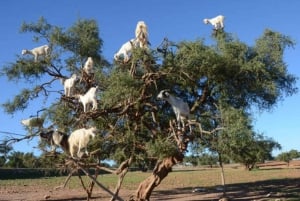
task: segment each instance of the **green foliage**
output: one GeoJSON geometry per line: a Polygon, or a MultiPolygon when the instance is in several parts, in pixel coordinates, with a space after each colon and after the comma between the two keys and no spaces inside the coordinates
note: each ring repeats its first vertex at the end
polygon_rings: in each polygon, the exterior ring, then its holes
{"type": "Polygon", "coordinates": [[[254,167],[256,163],[260,162],[264,162],[266,160],[270,160],[273,158],[271,154],[274,149],[281,149],[280,144],[276,142],[272,139],[264,136],[253,131],[252,126],[251,127],[252,122],[249,114],[244,111],[240,109],[236,109],[232,107],[224,106],[221,110],[221,119],[218,123],[225,127],[212,135],[204,136],[200,142],[203,145],[199,147],[197,146],[192,147],[195,152],[201,148],[206,147],[210,150],[217,153],[222,155],[222,159],[224,163],[224,158],[230,158],[232,161],[240,163],[245,165],[246,169],[250,170],[254,167]]]}
{"type": "MultiPolygon", "coordinates": [[[[99,36],[99,29],[96,20],[89,20],[79,19],[74,25],[65,31],[60,28],[56,28],[53,35],[51,35],[51,40],[53,43],[63,47],[66,50],[74,54],[75,58],[79,56],[82,58],[92,57],[94,59],[99,60],[100,58],[99,54],[101,53],[101,49],[103,42],[99,36]]],[[[74,62],[70,62],[72,58],[68,59],[70,65],[74,62]]]]}
{"type": "Polygon", "coordinates": [[[134,49],[131,60],[126,63],[117,60],[112,66],[100,55],[103,42],[100,37],[99,28],[95,20],[80,19],[69,28],[65,28],[52,25],[42,18],[36,23],[22,23],[21,32],[33,33],[33,38],[35,42],[47,41],[51,48],[51,55],[34,63],[31,57],[17,57],[16,62],[9,64],[1,69],[1,75],[7,76],[9,80],[18,81],[24,81],[35,84],[29,89],[24,89],[10,101],[3,104],[6,112],[12,114],[17,111],[26,109],[29,103],[38,97],[52,97],[56,98],[44,112],[43,116],[57,128],[68,133],[76,129],[93,125],[99,129],[98,136],[89,148],[98,150],[98,159],[114,159],[119,163],[132,156],[139,161],[147,161],[149,157],[160,158],[171,156],[176,154],[180,151],[169,122],[175,118],[173,111],[168,103],[156,100],[157,93],[163,89],[170,89],[173,94],[188,102],[191,109],[192,116],[202,127],[206,131],[214,131],[209,134],[203,133],[199,126],[193,126],[193,133],[182,133],[196,144],[222,156],[227,156],[250,167],[255,163],[269,158],[272,150],[279,147],[279,144],[253,131],[250,110],[254,105],[260,109],[272,109],[284,96],[296,94],[297,90],[295,86],[297,78],[288,72],[287,66],[283,60],[283,53],[286,48],[293,46],[294,42],[288,37],[267,29],[252,47],[224,32],[217,33],[214,37],[215,43],[211,45],[205,44],[204,40],[178,42],[175,49],[168,48],[165,55],[160,55],[154,50],[134,49]],[[62,96],[60,91],[50,90],[57,78],[66,78],[75,72],[82,77],[76,84],[75,94],[84,94],[91,86],[98,85],[98,109],[84,113],[76,95],[69,97],[62,96]],[[92,57],[95,63],[95,74],[90,76],[84,74],[82,67],[88,56],[92,57]]]}
{"type": "Polygon", "coordinates": [[[31,91],[27,89],[23,89],[20,94],[15,96],[13,101],[12,102],[8,101],[2,105],[7,113],[12,114],[17,110],[24,110],[28,105],[28,100],[32,98],[32,91],[31,91]]]}
{"type": "Polygon", "coordinates": [[[289,160],[293,160],[292,159],[289,153],[287,152],[285,152],[280,154],[275,158],[278,160],[283,161],[288,163],[291,161],[289,160]]]}
{"type": "Polygon", "coordinates": [[[3,167],[6,162],[6,160],[5,156],[0,156],[0,167],[3,167]]]}
{"type": "Polygon", "coordinates": [[[39,42],[43,37],[43,39],[48,38],[50,37],[52,30],[52,25],[48,23],[46,19],[43,17],[42,17],[35,23],[25,23],[24,21],[21,27],[20,32],[22,33],[31,32],[29,33],[34,33],[38,34],[33,37],[34,41],[39,42]]]}
{"type": "Polygon", "coordinates": [[[0,145],[0,167],[3,167],[5,164],[7,160],[8,153],[13,149],[11,145],[7,144],[7,141],[5,140],[3,140],[0,145]]]}
{"type": "Polygon", "coordinates": [[[293,160],[294,159],[295,159],[300,157],[300,152],[294,149],[293,149],[288,152],[293,160]]]}
{"type": "Polygon", "coordinates": [[[193,166],[202,165],[209,165],[211,168],[213,165],[217,165],[218,161],[218,156],[216,154],[210,153],[203,153],[199,155],[196,155],[186,156],[184,160],[185,162],[189,162],[192,163],[193,166]]]}
{"type": "Polygon", "coordinates": [[[284,152],[280,153],[277,157],[276,155],[276,160],[287,162],[289,166],[289,162],[293,159],[299,158],[300,156],[300,152],[296,150],[292,150],[294,149],[290,150],[289,152],[284,152]]]}
{"type": "Polygon", "coordinates": [[[34,153],[26,153],[13,151],[13,152],[8,155],[8,161],[5,165],[6,167],[15,168],[33,168],[38,167],[38,159],[32,154],[34,153]]]}
{"type": "Polygon", "coordinates": [[[269,109],[282,97],[283,93],[290,95],[297,92],[297,88],[293,87],[296,81],[296,78],[287,72],[286,65],[283,61],[283,50],[287,47],[293,46],[293,43],[287,36],[268,30],[266,30],[262,37],[258,39],[254,47],[249,47],[245,44],[225,34],[223,37],[218,38],[217,42],[218,52],[221,57],[219,65],[215,68],[212,65],[212,70],[217,69],[223,71],[215,71],[210,74],[213,76],[217,76],[210,80],[215,83],[218,87],[220,98],[235,107],[248,107],[251,105],[255,104],[262,109],[269,109]],[[270,48],[270,43],[274,43],[275,49],[270,48]],[[271,56],[266,52],[272,52],[271,56]]]}
{"type": "Polygon", "coordinates": [[[146,148],[148,153],[151,157],[156,157],[160,159],[164,159],[163,158],[172,156],[178,153],[178,148],[174,142],[173,142],[168,139],[161,138],[157,138],[154,142],[150,142],[146,144],[146,148]]]}
{"type": "Polygon", "coordinates": [[[24,79],[25,81],[32,82],[37,80],[35,79],[40,79],[45,71],[47,67],[46,63],[44,61],[40,62],[34,62],[31,58],[31,60],[20,58],[16,61],[17,62],[8,66],[4,66],[2,69],[2,74],[5,74],[9,80],[17,81],[21,79],[24,79]]]}
{"type": "Polygon", "coordinates": [[[206,153],[202,154],[199,158],[199,164],[202,165],[208,165],[212,167],[212,166],[217,164],[218,160],[218,156],[217,156],[213,154],[207,154],[206,153]]]}
{"type": "Polygon", "coordinates": [[[63,153],[64,154],[52,155],[52,156],[46,153],[43,153],[42,155],[38,157],[38,162],[37,162],[39,166],[37,167],[42,168],[57,168],[57,164],[64,164],[65,160],[67,156],[67,155],[63,153]]]}
{"type": "Polygon", "coordinates": [[[59,102],[56,104],[54,104],[49,108],[48,113],[48,117],[54,125],[56,125],[62,131],[68,133],[71,129],[70,125],[74,124],[74,111],[69,107],[65,107],[67,106],[63,103],[59,102]]]}
{"type": "Polygon", "coordinates": [[[119,70],[114,70],[111,74],[107,81],[108,86],[101,96],[101,100],[103,104],[104,107],[111,107],[116,105],[121,102],[127,101],[131,99],[134,100],[139,97],[141,84],[142,84],[140,80],[134,79],[129,75],[128,71],[124,72],[119,70]]]}

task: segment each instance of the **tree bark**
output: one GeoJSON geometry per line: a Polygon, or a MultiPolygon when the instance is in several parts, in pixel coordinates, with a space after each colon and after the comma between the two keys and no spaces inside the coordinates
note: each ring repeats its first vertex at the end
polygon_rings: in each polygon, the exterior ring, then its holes
{"type": "Polygon", "coordinates": [[[118,197],[119,191],[121,188],[122,183],[124,178],[128,171],[130,164],[132,163],[133,157],[130,157],[130,158],[123,162],[116,171],[115,173],[120,176],[119,177],[114,193],[114,194],[111,199],[110,201],[114,201],[120,197],[118,197]]]}
{"type": "Polygon", "coordinates": [[[142,182],[141,182],[139,186],[136,194],[135,197],[134,197],[129,200],[134,201],[146,201],[150,200],[150,198],[151,194],[155,187],[157,187],[160,183],[168,174],[168,173],[172,171],[172,166],[182,161],[184,157],[183,153],[178,152],[175,156],[168,157],[160,161],[158,161],[153,171],[152,175],[147,178],[142,182]]]}

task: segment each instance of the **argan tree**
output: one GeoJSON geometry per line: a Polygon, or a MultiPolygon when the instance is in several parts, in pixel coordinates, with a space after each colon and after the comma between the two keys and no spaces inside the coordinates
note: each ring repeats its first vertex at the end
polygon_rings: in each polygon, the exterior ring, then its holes
{"type": "Polygon", "coordinates": [[[288,166],[290,165],[290,161],[292,160],[300,157],[300,152],[299,152],[296,150],[293,149],[287,152],[283,152],[277,155],[279,156],[276,156],[276,160],[283,161],[287,163],[287,167],[288,166]]]}
{"type": "MultiPolygon", "coordinates": [[[[49,24],[45,19],[41,18],[37,23],[26,23],[22,25],[21,31],[32,33],[34,41],[48,43],[51,48],[51,54],[35,63],[31,57],[17,56],[16,61],[2,67],[2,73],[10,80],[35,83],[37,85],[25,89],[3,105],[7,113],[12,114],[17,111],[26,109],[31,102],[41,97],[48,100],[49,105],[45,106],[41,105],[42,115],[54,127],[64,132],[69,133],[78,128],[93,126],[98,128],[97,137],[92,142],[89,148],[92,152],[89,157],[77,161],[67,156],[62,164],[70,169],[70,177],[79,168],[92,180],[90,188],[86,188],[89,198],[95,183],[112,195],[112,200],[119,199],[118,194],[123,179],[131,164],[155,164],[151,175],[137,186],[137,193],[129,199],[134,200],[149,200],[152,192],[168,174],[174,165],[182,161],[190,142],[200,143],[222,154],[229,151],[229,141],[223,140],[229,135],[231,139],[249,134],[238,129],[242,122],[237,120],[253,106],[263,110],[270,109],[286,96],[292,95],[298,91],[295,87],[296,77],[288,73],[287,66],[283,59],[284,50],[288,47],[293,46],[293,41],[288,37],[270,30],[266,30],[253,46],[249,46],[222,30],[216,31],[212,37],[215,42],[210,45],[205,44],[204,40],[172,42],[165,39],[161,46],[157,48],[145,49],[135,48],[129,62],[115,61],[110,65],[101,54],[102,42],[96,21],[79,19],[74,25],[67,29],[49,24]],[[98,85],[98,109],[84,113],[83,109],[76,96],[67,97],[63,95],[62,87],[57,87],[58,80],[69,77],[74,73],[80,75],[80,80],[76,85],[75,94],[83,94],[92,86],[98,85]],[[189,127],[178,129],[171,106],[168,103],[155,99],[161,89],[168,89],[172,94],[181,98],[187,102],[191,109],[191,117],[187,124],[191,126],[191,131],[189,127]],[[107,189],[96,179],[100,168],[119,175],[119,180],[114,193],[107,189]],[[82,71],[82,67],[88,56],[95,60],[95,74],[87,75],[82,71]],[[121,166],[116,170],[109,170],[103,167],[100,161],[106,159],[113,159],[121,166]],[[94,176],[89,175],[88,168],[95,168],[96,172],[94,176]],[[219,149],[222,144],[228,148],[224,150],[219,149]],[[232,115],[230,111],[242,111],[232,115]]],[[[37,135],[38,131],[32,135],[37,135]]]]}

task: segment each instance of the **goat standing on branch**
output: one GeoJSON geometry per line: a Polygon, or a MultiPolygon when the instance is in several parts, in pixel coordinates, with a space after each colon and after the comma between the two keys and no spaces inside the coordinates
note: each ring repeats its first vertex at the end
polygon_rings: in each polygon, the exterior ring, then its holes
{"type": "Polygon", "coordinates": [[[81,95],[77,95],[77,97],[79,100],[83,105],[84,112],[87,112],[88,107],[92,102],[92,110],[96,110],[98,108],[97,103],[96,92],[98,88],[98,86],[94,87],[92,87],[85,93],[87,94],[81,95]]]}
{"type": "Polygon", "coordinates": [[[40,135],[41,138],[46,140],[51,146],[51,152],[55,152],[56,148],[57,147],[61,147],[64,151],[68,153],[69,151],[68,135],[57,130],[51,130],[47,132],[41,132],[40,135]]]}
{"type": "Polygon", "coordinates": [[[35,127],[39,128],[40,131],[43,127],[44,119],[42,118],[36,117],[32,117],[28,119],[25,119],[21,120],[21,123],[28,128],[29,128],[30,132],[33,130],[31,129],[35,127]]]}
{"type": "Polygon", "coordinates": [[[130,40],[123,44],[119,50],[115,55],[114,53],[114,59],[117,60],[119,60],[123,55],[123,62],[126,63],[128,62],[131,56],[133,48],[138,47],[146,49],[148,48],[149,41],[148,40],[148,30],[147,26],[144,21],[139,21],[137,24],[135,32],[135,38],[130,40]]]}
{"type": "Polygon", "coordinates": [[[92,127],[88,129],[84,128],[80,129],[78,129],[71,133],[68,140],[69,144],[70,152],[71,157],[75,158],[74,157],[76,154],[79,158],[80,157],[80,153],[83,148],[85,149],[85,154],[88,155],[87,146],[90,140],[90,138],[92,138],[94,139],[96,134],[97,128],[93,127],[92,127]],[[76,153],[77,151],[77,155],[76,153]]]}
{"type": "Polygon", "coordinates": [[[190,109],[187,103],[185,102],[180,98],[176,97],[171,94],[166,90],[161,90],[157,97],[159,99],[161,99],[166,101],[170,104],[171,104],[173,110],[176,116],[177,124],[179,129],[181,128],[180,124],[182,124],[182,127],[185,128],[185,125],[184,120],[189,118],[190,114],[190,109]]]}
{"type": "Polygon", "coordinates": [[[148,48],[149,41],[148,38],[148,28],[144,21],[139,21],[137,24],[135,32],[135,36],[139,45],[140,48],[148,48]]]}
{"type": "Polygon", "coordinates": [[[69,97],[73,95],[73,91],[75,84],[75,83],[78,79],[78,76],[75,74],[74,73],[71,77],[65,80],[62,80],[62,82],[64,86],[64,88],[65,96],[69,97]]]}
{"type": "Polygon", "coordinates": [[[123,57],[123,62],[126,63],[128,62],[130,58],[132,53],[132,49],[136,47],[138,43],[136,39],[130,39],[132,40],[128,41],[122,45],[118,52],[114,55],[114,59],[117,60],[121,59],[119,58],[122,57],[123,57]]]}
{"type": "Polygon", "coordinates": [[[44,46],[37,47],[31,50],[23,49],[22,51],[22,55],[29,54],[33,55],[34,57],[34,61],[36,62],[38,61],[38,57],[41,56],[46,56],[50,54],[50,49],[48,45],[42,45],[44,46]]]}
{"type": "Polygon", "coordinates": [[[87,61],[86,61],[84,66],[83,68],[84,72],[88,75],[90,75],[94,73],[94,63],[92,57],[88,57],[87,61]]]}
{"type": "Polygon", "coordinates": [[[206,24],[210,23],[210,24],[214,26],[214,30],[219,30],[224,28],[224,21],[225,17],[223,15],[219,15],[215,17],[210,19],[205,19],[202,21],[206,24]]]}

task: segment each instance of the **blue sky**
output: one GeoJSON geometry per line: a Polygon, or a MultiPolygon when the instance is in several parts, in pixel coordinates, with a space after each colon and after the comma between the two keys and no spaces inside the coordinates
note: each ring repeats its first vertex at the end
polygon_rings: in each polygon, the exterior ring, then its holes
{"type": "MultiPolygon", "coordinates": [[[[256,39],[262,35],[263,31],[267,28],[289,36],[296,41],[296,46],[285,51],[285,62],[287,63],[289,72],[300,78],[299,58],[300,52],[299,40],[300,34],[299,22],[300,0],[294,0],[285,1],[279,0],[253,0],[249,1],[233,0],[155,0],[145,1],[131,0],[127,1],[121,0],[67,0],[63,1],[55,0],[45,0],[41,1],[31,0],[22,1],[16,0],[5,0],[1,2],[0,13],[1,38],[0,43],[0,67],[14,61],[24,48],[32,48],[45,43],[44,41],[39,44],[33,43],[32,34],[20,34],[19,30],[22,22],[36,22],[42,15],[51,24],[67,28],[81,18],[96,19],[100,28],[100,36],[104,42],[102,50],[105,58],[111,61],[114,53],[118,50],[123,43],[134,37],[134,31],[137,21],[142,20],[147,23],[149,30],[149,36],[152,48],[156,48],[166,36],[173,41],[203,39],[209,43],[211,39],[211,26],[203,23],[203,18],[210,18],[220,14],[225,15],[225,31],[231,33],[242,41],[250,45],[254,44],[256,39]]],[[[283,151],[294,149],[300,150],[300,109],[299,105],[300,97],[299,93],[293,96],[285,98],[283,102],[279,102],[273,110],[261,112],[253,110],[254,118],[253,123],[255,130],[277,141],[282,145],[283,151]]],[[[0,131],[24,134],[26,132],[21,124],[20,120],[28,117],[44,106],[43,100],[39,100],[33,104],[29,104],[29,108],[12,116],[5,114],[1,107],[0,112],[0,131]]],[[[0,77],[0,85],[2,89],[0,100],[0,105],[9,99],[27,85],[23,83],[9,83],[5,77],[0,77]]],[[[35,140],[14,144],[14,149],[18,151],[38,153],[35,140]]],[[[0,132],[0,140],[7,136],[0,132]]],[[[58,82],[56,87],[62,87],[58,82]]],[[[298,81],[297,86],[300,86],[298,81]]]]}

